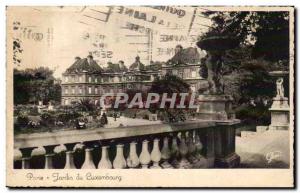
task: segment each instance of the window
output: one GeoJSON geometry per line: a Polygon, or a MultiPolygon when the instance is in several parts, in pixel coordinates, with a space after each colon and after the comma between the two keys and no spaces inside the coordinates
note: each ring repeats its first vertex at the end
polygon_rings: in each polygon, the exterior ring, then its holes
{"type": "Polygon", "coordinates": [[[75,94],[75,87],[72,87],[72,94],[75,94]]]}
{"type": "Polygon", "coordinates": [[[68,99],[65,99],[64,104],[66,105],[70,104],[69,103],[68,99]]]}
{"type": "Polygon", "coordinates": [[[184,70],[182,69],[181,68],[178,72],[178,76],[183,79],[184,77],[184,70]]]}
{"type": "Polygon", "coordinates": [[[90,82],[92,82],[92,77],[90,75],[88,78],[88,82],[92,83],[90,82]]]}
{"type": "Polygon", "coordinates": [[[114,82],[119,82],[119,77],[115,76],[117,77],[114,77],[114,82]]]}
{"type": "Polygon", "coordinates": [[[191,85],[191,89],[194,93],[196,90],[196,89],[195,85],[191,85]]]}
{"type": "Polygon", "coordinates": [[[195,69],[191,69],[191,74],[192,78],[195,78],[196,76],[196,70],[195,69]]]}
{"type": "Polygon", "coordinates": [[[79,94],[82,94],[82,89],[83,88],[79,87],[79,94]]]}
{"type": "Polygon", "coordinates": [[[65,87],[65,94],[68,94],[68,87],[65,87]]]}
{"type": "Polygon", "coordinates": [[[68,76],[65,76],[65,82],[66,82],[70,81],[68,80],[68,76]]]}
{"type": "Polygon", "coordinates": [[[172,74],[175,75],[177,75],[177,70],[172,70],[172,74]]]}
{"type": "Polygon", "coordinates": [[[82,82],[82,77],[83,76],[79,75],[79,82],[82,82]]]}
{"type": "Polygon", "coordinates": [[[166,72],[166,74],[171,75],[172,75],[172,70],[170,69],[169,68],[166,72]]]}
{"type": "Polygon", "coordinates": [[[92,87],[88,87],[88,93],[91,94],[92,94],[92,87]]]}
{"type": "Polygon", "coordinates": [[[72,76],[71,81],[74,82],[75,82],[75,76],[72,76]]]}
{"type": "Polygon", "coordinates": [[[99,88],[95,87],[95,94],[98,94],[98,89],[99,88]]]}

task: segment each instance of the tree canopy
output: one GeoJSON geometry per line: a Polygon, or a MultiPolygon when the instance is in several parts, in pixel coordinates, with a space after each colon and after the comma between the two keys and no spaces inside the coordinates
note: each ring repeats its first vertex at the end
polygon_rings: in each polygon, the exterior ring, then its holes
{"type": "Polygon", "coordinates": [[[52,101],[60,102],[61,93],[61,89],[60,85],[57,80],[53,77],[53,72],[49,68],[39,67],[40,68],[22,70],[14,69],[14,104],[21,104],[36,103],[39,101],[47,102],[52,101]]]}

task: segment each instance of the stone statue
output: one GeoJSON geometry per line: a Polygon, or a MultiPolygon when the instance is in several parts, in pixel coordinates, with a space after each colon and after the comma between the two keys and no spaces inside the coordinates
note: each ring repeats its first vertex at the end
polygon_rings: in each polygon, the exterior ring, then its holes
{"type": "Polygon", "coordinates": [[[223,79],[221,71],[222,71],[222,61],[221,56],[216,54],[212,54],[208,52],[208,57],[206,61],[208,75],[207,79],[209,84],[209,90],[211,94],[222,94],[224,91],[223,79]]]}
{"type": "Polygon", "coordinates": [[[278,78],[276,82],[277,94],[278,97],[284,97],[284,91],[283,82],[283,78],[278,78]]]}

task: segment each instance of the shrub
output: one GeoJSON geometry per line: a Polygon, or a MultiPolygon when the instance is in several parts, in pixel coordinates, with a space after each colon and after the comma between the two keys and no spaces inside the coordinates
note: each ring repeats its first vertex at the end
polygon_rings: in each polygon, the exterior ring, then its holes
{"type": "Polygon", "coordinates": [[[54,125],[54,120],[55,120],[53,115],[49,113],[43,113],[41,116],[41,125],[46,126],[54,125]]]}
{"type": "Polygon", "coordinates": [[[21,114],[17,116],[17,120],[16,121],[18,126],[21,127],[26,127],[29,121],[28,115],[26,114],[21,114]]]}
{"type": "Polygon", "coordinates": [[[246,123],[255,124],[261,124],[266,125],[270,124],[270,118],[271,120],[270,113],[267,107],[259,106],[252,107],[254,106],[246,106],[242,107],[236,111],[236,117],[246,123]]]}

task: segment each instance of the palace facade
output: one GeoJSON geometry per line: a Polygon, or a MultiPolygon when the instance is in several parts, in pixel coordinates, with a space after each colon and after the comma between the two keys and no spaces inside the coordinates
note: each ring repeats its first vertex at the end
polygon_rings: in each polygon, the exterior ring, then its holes
{"type": "Polygon", "coordinates": [[[193,92],[198,90],[207,83],[200,75],[200,55],[196,48],[189,48],[183,49],[179,44],[175,50],[175,54],[171,59],[164,63],[156,62],[152,62],[148,65],[144,65],[140,60],[139,56],[136,57],[134,62],[128,68],[125,66],[123,61],[119,61],[117,64],[109,63],[106,68],[101,68],[95,61],[91,55],[87,56],[87,58],[82,58],[76,57],[74,62],[62,75],[62,105],[69,105],[72,103],[84,98],[88,98],[96,104],[99,103],[100,96],[106,93],[116,93],[125,92],[128,90],[146,90],[150,88],[155,79],[168,74],[176,75],[181,78],[189,84],[193,92]]]}

